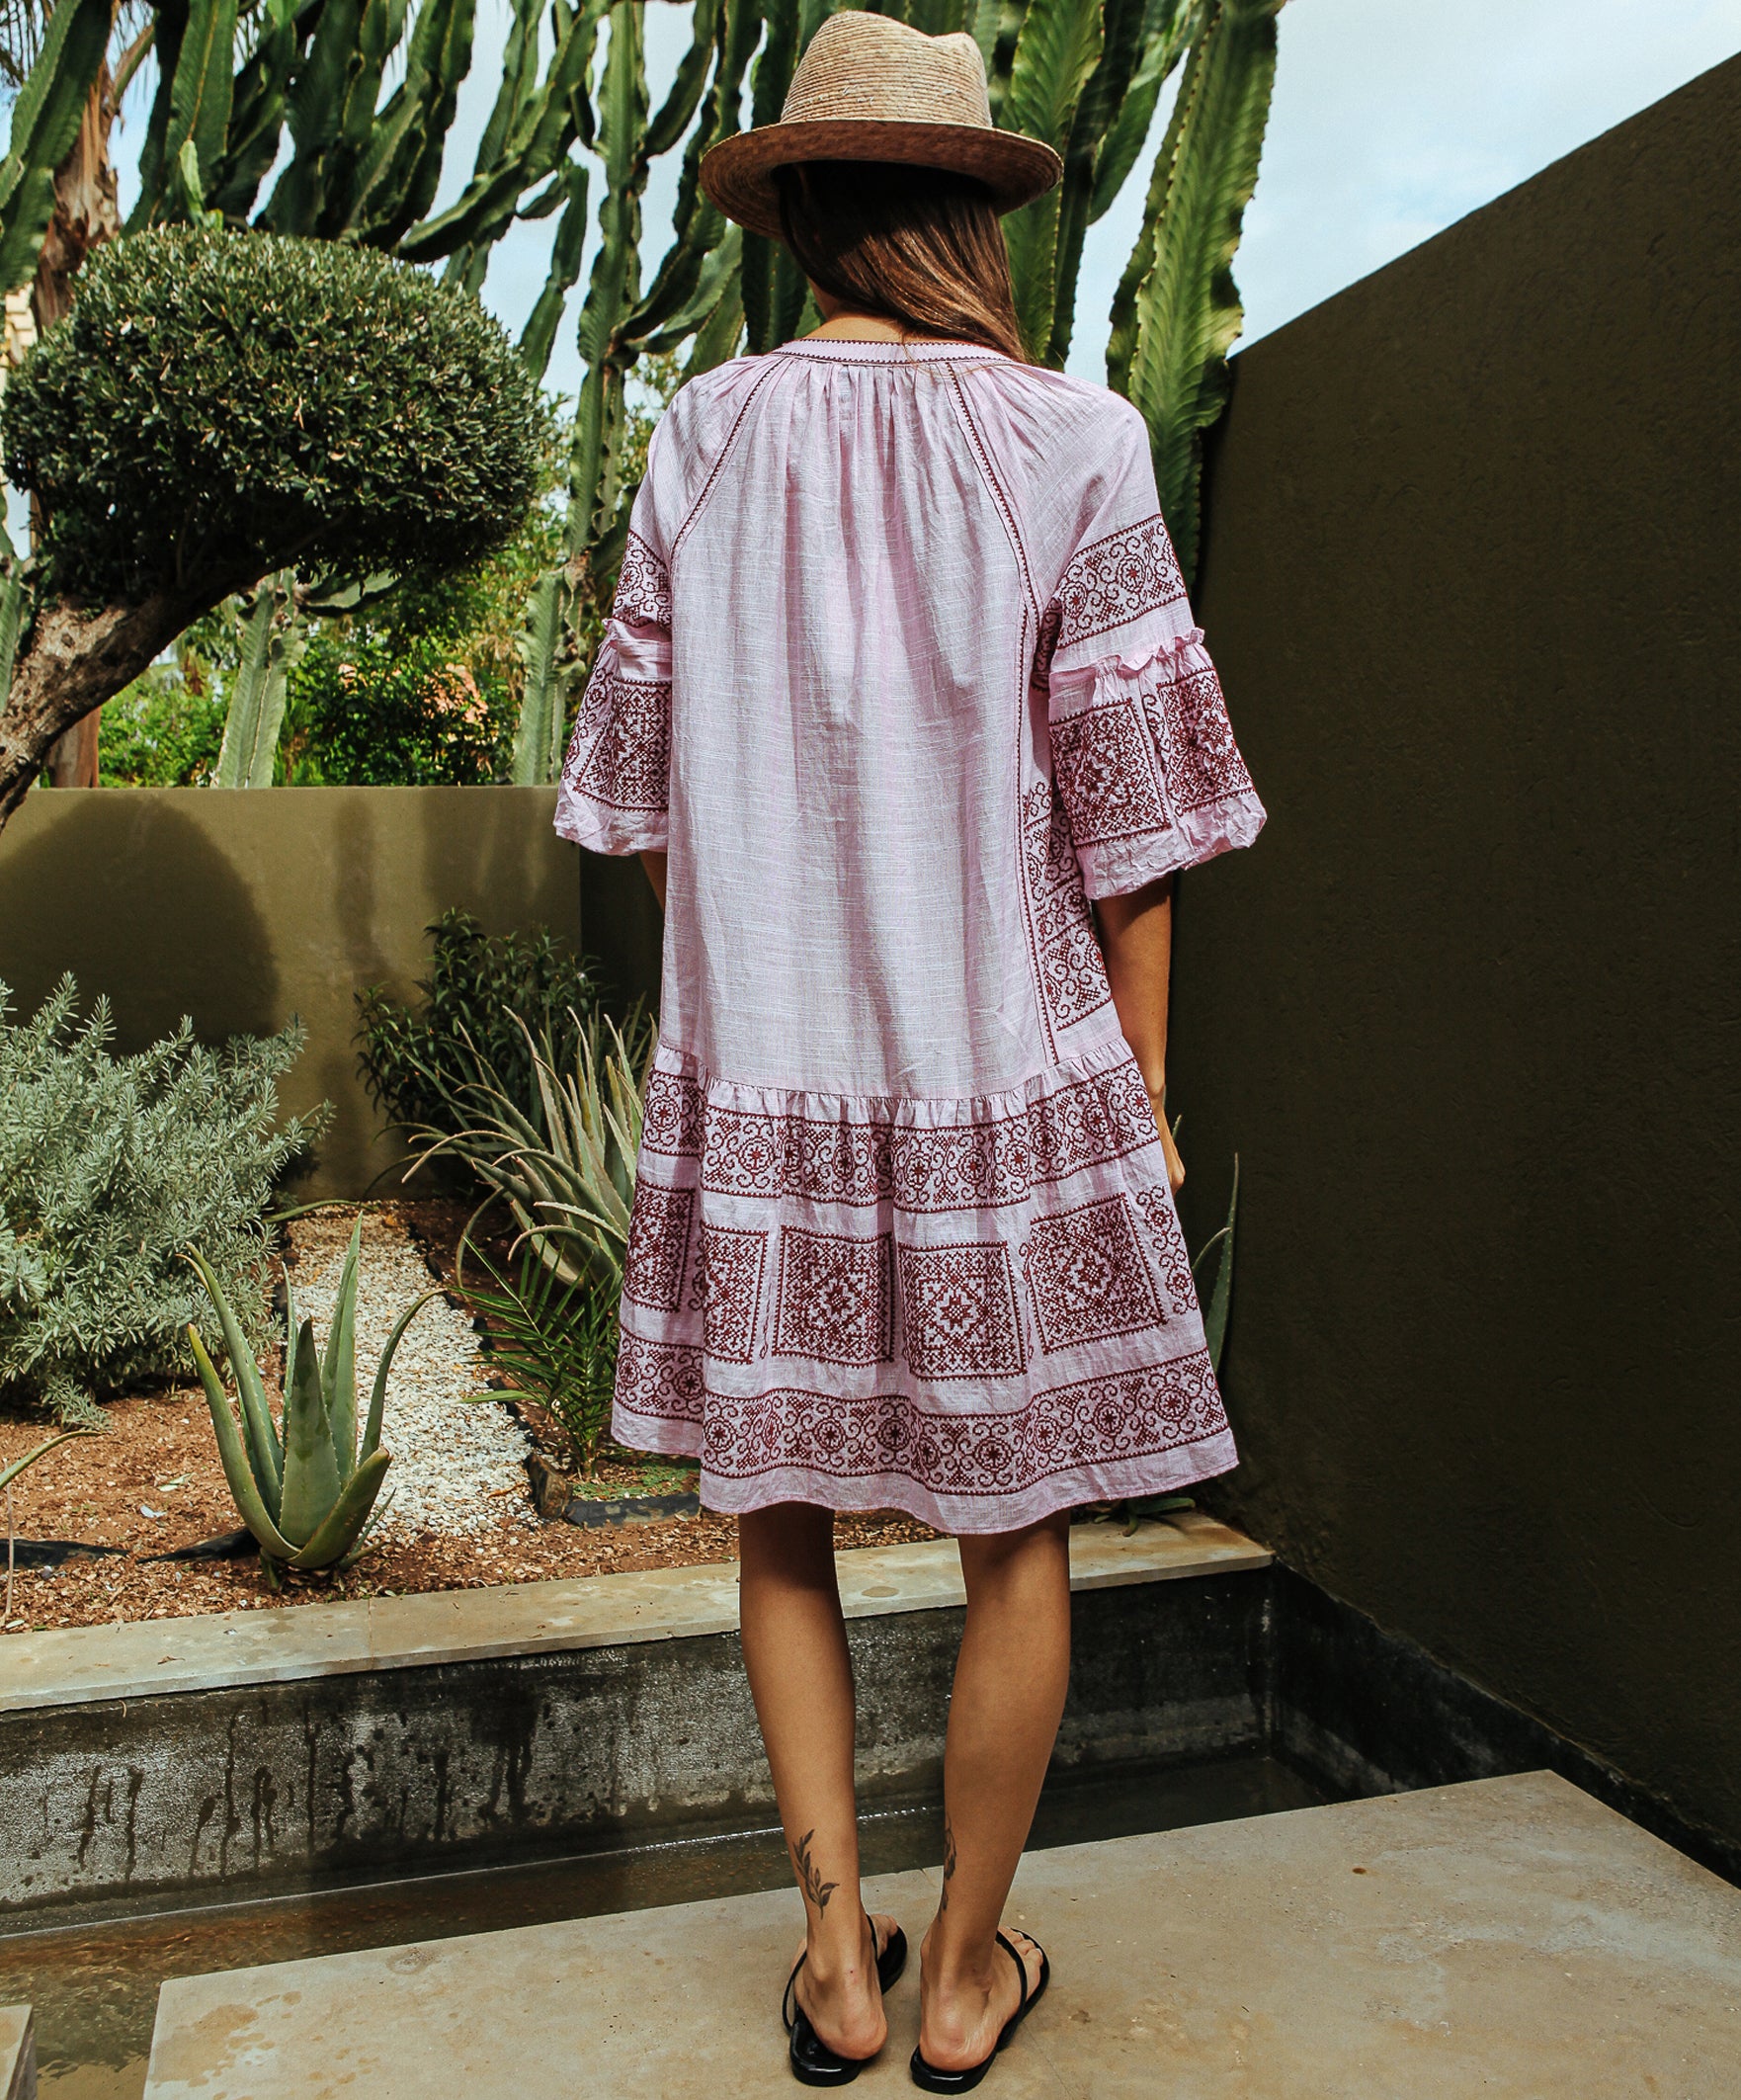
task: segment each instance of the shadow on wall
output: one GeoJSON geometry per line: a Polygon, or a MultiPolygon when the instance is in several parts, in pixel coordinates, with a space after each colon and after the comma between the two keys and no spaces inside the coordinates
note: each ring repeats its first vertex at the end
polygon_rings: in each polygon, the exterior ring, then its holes
{"type": "Polygon", "coordinates": [[[354,1040],[357,990],[373,982],[405,999],[429,965],[425,928],[452,905],[473,913],[492,934],[544,925],[575,948],[581,943],[577,851],[553,836],[551,789],[365,788],[247,791],[176,790],[47,791],[30,796],[0,839],[0,973],[21,1012],[30,1012],[68,968],[86,1000],[109,996],[122,1051],[136,1050],[191,1016],[203,1040],[279,1030],[298,1015],[309,1030],[308,1048],[283,1088],[287,1114],[330,1100],[336,1114],[318,1160],[298,1194],[360,1196],[397,1155],[359,1077],[354,1040]]]}
{"type": "Polygon", "coordinates": [[[0,976],[12,989],[16,1015],[29,1014],[70,969],[86,1006],[105,993],[115,1009],[118,1051],[132,1052],[170,1032],[189,1014],[207,1041],[241,1033],[269,1033],[282,1025],[277,942],[247,880],[212,832],[158,798],[128,806],[98,793],[56,795],[52,822],[43,822],[47,795],[32,797],[0,844],[0,976]]]}

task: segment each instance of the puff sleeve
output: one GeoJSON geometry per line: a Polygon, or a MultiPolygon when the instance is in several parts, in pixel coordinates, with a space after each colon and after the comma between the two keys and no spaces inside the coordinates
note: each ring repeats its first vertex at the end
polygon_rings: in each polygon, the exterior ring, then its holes
{"type": "Polygon", "coordinates": [[[585,690],[559,783],[555,826],[559,835],[597,853],[622,855],[667,847],[672,677],[670,577],[658,524],[653,481],[659,449],[657,432],[647,474],[636,497],[612,612],[585,690]]]}
{"type": "Polygon", "coordinates": [[[1180,568],[1160,514],[1145,426],[1133,410],[1120,410],[1106,457],[1090,481],[1076,542],[1042,621],[1035,673],[1046,696],[1053,774],[1089,897],[1117,895],[1254,839],[1266,816],[1232,733],[1217,674],[1193,618],[1180,568]]]}

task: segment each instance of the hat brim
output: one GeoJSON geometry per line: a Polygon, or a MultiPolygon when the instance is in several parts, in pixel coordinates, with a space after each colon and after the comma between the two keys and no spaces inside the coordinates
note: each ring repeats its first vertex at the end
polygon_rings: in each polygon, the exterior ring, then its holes
{"type": "Polygon", "coordinates": [[[1062,160],[1050,146],[1023,134],[980,125],[873,119],[818,119],[766,126],[719,141],[704,156],[699,181],[709,200],[727,216],[754,232],[781,239],[780,199],[773,172],[781,166],[820,160],[876,161],[935,167],[973,177],[985,185],[1000,214],[1021,208],[1053,187],[1062,175],[1062,160]]]}

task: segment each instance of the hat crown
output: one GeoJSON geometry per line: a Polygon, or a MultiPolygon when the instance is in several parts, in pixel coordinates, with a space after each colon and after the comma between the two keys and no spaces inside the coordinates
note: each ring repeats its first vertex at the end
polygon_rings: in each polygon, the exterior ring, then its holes
{"type": "Polygon", "coordinates": [[[780,120],[783,125],[847,120],[959,125],[992,127],[983,58],[974,40],[962,31],[932,38],[891,17],[851,10],[829,16],[821,23],[795,68],[780,120]]]}

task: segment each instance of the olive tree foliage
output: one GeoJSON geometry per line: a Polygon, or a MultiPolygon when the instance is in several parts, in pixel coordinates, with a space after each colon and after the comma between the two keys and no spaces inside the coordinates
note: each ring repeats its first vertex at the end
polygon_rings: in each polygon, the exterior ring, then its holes
{"type": "Polygon", "coordinates": [[[197,226],[159,228],[106,246],[86,265],[73,314],[39,343],[6,388],[3,428],[7,478],[34,495],[45,525],[31,563],[11,562],[0,613],[0,668],[11,672],[0,719],[0,820],[19,802],[53,737],[131,680],[193,621],[274,571],[293,568],[316,588],[358,575],[438,572],[473,559],[511,536],[535,501],[548,421],[538,387],[506,337],[469,294],[368,248],[197,226]]]}
{"type": "MultiPolygon", "coordinates": [[[[459,88],[472,64],[475,0],[160,0],[152,30],[156,87],[127,233],[213,210],[228,224],[372,248],[440,267],[450,286],[478,290],[497,242],[519,222],[550,225],[546,278],[518,342],[527,374],[541,379],[590,248],[592,265],[576,322],[583,376],[568,465],[567,560],[536,585],[528,613],[526,695],[517,777],[548,779],[559,756],[565,712],[620,562],[632,496],[625,381],[643,356],[683,353],[685,376],[787,339],[806,323],[806,285],[781,245],[727,224],[699,189],[700,160],[714,141],[778,116],[798,57],[823,18],[851,0],[690,0],[690,42],[662,104],[651,104],[644,56],[642,0],[511,0],[501,81],[466,183],[451,207],[432,214],[459,88]],[[641,204],[654,160],[680,155],[671,239],[656,261],[642,259],[641,204]]],[[[1224,399],[1227,352],[1242,321],[1230,266],[1261,156],[1282,0],[871,0],[926,33],[968,32],[985,57],[994,122],[1047,139],[1064,158],[1062,184],[1006,221],[1020,315],[1032,355],[1061,367],[1070,348],[1084,240],[1142,161],[1166,84],[1185,68],[1148,189],[1149,210],[1119,291],[1108,380],[1139,406],[1150,428],[1163,505],[1188,568],[1195,554],[1202,433],[1224,399]]],[[[64,148],[70,120],[111,58],[88,11],[111,0],[56,0],[50,28],[70,9],[63,39],[48,38],[15,105],[11,153],[0,172],[0,278],[23,283],[43,221],[41,163],[64,148]]]]}

